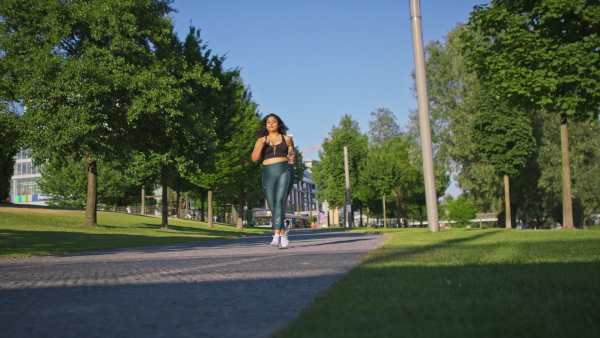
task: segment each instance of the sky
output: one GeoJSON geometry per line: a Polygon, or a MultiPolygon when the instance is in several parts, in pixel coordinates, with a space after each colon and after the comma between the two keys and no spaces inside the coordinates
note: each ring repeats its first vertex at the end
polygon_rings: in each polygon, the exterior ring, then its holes
{"type": "MultiPolygon", "coordinates": [[[[178,12],[173,14],[175,29],[181,41],[185,38],[191,25],[201,30],[201,37],[213,54],[226,56],[225,68],[240,68],[244,83],[249,86],[262,116],[274,113],[280,116],[289,128],[288,134],[292,134],[296,145],[302,150],[321,144],[333,126],[337,126],[344,115],[349,115],[358,122],[362,133],[368,132],[372,112],[379,108],[387,108],[393,111],[400,126],[407,126],[409,112],[417,108],[417,101],[412,91],[414,62],[409,5],[407,0],[174,0],[172,5],[178,12]]],[[[484,0],[420,0],[424,44],[434,40],[441,40],[459,22],[466,23],[473,6],[488,2],[484,0]]],[[[318,149],[303,153],[305,158],[318,159],[318,149]]],[[[450,194],[457,195],[457,187],[451,187],[450,194]]]]}

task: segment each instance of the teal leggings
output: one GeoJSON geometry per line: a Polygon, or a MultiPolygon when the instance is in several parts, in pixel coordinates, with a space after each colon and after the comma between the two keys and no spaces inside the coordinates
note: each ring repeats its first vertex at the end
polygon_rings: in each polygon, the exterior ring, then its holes
{"type": "Polygon", "coordinates": [[[275,230],[281,230],[284,228],[285,214],[285,202],[292,188],[294,180],[294,173],[293,166],[286,161],[262,166],[262,183],[269,208],[271,212],[273,225],[275,230]]]}

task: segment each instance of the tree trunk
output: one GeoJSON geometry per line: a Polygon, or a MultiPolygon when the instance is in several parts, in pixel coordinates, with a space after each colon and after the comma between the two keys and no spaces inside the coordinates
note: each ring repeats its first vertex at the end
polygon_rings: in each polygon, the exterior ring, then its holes
{"type": "Polygon", "coordinates": [[[398,229],[400,227],[402,214],[401,215],[402,209],[402,205],[400,200],[399,197],[396,197],[397,211],[397,225],[398,229]]]}
{"type": "Polygon", "coordinates": [[[505,227],[505,204],[503,200],[503,197],[505,196],[500,196],[498,200],[498,204],[497,223],[497,227],[501,228],[504,227],[505,227]]]}
{"type": "Polygon", "coordinates": [[[408,226],[407,217],[407,209],[406,204],[403,204],[402,208],[403,208],[402,226],[404,228],[410,227],[408,226]]]}
{"type": "Polygon", "coordinates": [[[508,175],[504,175],[504,179],[505,201],[505,218],[506,228],[508,229],[512,229],[511,213],[510,198],[510,184],[508,175]]]}
{"type": "Polygon", "coordinates": [[[170,212],[173,208],[174,210],[174,204],[172,191],[168,191],[170,190],[167,187],[167,193],[168,205],[168,209],[170,212]]]}
{"type": "Polygon", "coordinates": [[[84,225],[87,226],[96,226],[97,222],[97,210],[96,212],[97,204],[97,162],[93,159],[89,153],[87,156],[87,190],[86,211],[84,225]]]}
{"type": "Polygon", "coordinates": [[[176,210],[175,213],[179,219],[180,217],[181,219],[181,212],[182,210],[181,205],[182,195],[181,197],[181,193],[178,189],[178,191],[176,191],[176,201],[175,206],[176,210]]]}
{"type": "Polygon", "coordinates": [[[384,228],[387,228],[386,211],[386,198],[384,193],[383,198],[383,220],[384,228]]]}
{"type": "Polygon", "coordinates": [[[589,230],[588,219],[589,221],[590,215],[585,215],[584,218],[583,224],[584,230],[589,230]]]}
{"type": "Polygon", "coordinates": [[[187,218],[187,215],[192,213],[190,211],[189,193],[190,192],[186,192],[184,196],[184,203],[185,211],[184,218],[187,218]]]}
{"type": "Polygon", "coordinates": [[[359,210],[360,212],[360,216],[359,227],[362,227],[363,225],[363,209],[362,204],[359,210]]]}
{"type": "Polygon", "coordinates": [[[145,187],[146,186],[142,185],[141,196],[141,215],[145,215],[146,214],[145,209],[146,209],[145,204],[145,187]]]}
{"type": "Polygon", "coordinates": [[[205,222],[205,197],[203,192],[199,195],[201,196],[200,201],[201,199],[201,205],[200,212],[201,210],[200,216],[200,220],[201,222],[205,222]]]}
{"type": "Polygon", "coordinates": [[[208,190],[208,201],[207,205],[208,211],[208,227],[210,228],[214,228],[213,219],[213,192],[212,190],[208,190]]]}
{"type": "Polygon", "coordinates": [[[574,225],[573,218],[571,188],[570,159],[569,154],[568,131],[568,123],[566,114],[561,114],[561,141],[562,163],[562,181],[563,203],[563,229],[568,230],[576,229],[574,225]]]}
{"type": "Polygon", "coordinates": [[[238,230],[242,231],[243,229],[243,217],[244,211],[245,199],[246,198],[243,197],[239,198],[239,205],[237,215],[236,225],[238,230]]]}
{"type": "Polygon", "coordinates": [[[165,166],[163,166],[161,174],[162,196],[162,222],[161,229],[168,229],[168,218],[169,208],[168,210],[169,205],[168,196],[169,198],[168,189],[168,168],[165,166]]]}

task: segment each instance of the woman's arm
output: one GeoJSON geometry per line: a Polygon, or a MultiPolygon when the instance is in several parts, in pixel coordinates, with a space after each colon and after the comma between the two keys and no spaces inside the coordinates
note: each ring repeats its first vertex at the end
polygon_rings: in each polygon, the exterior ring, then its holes
{"type": "Polygon", "coordinates": [[[289,159],[291,163],[294,163],[296,158],[295,146],[292,137],[285,135],[284,135],[287,145],[293,149],[293,152],[289,159]]]}
{"type": "Polygon", "coordinates": [[[292,137],[285,135],[284,136],[286,142],[289,146],[293,147],[295,146],[293,141],[292,137]]]}
{"type": "Polygon", "coordinates": [[[264,145],[266,141],[266,135],[265,137],[261,137],[256,141],[254,149],[252,153],[252,159],[254,162],[258,162],[261,158],[262,156],[262,152],[264,145]]]}

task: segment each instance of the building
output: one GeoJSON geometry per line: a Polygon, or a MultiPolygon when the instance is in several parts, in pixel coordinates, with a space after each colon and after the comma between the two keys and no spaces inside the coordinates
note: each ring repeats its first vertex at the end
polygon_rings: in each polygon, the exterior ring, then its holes
{"type": "Polygon", "coordinates": [[[9,202],[17,204],[22,204],[45,205],[44,196],[39,190],[36,183],[38,178],[41,177],[40,171],[41,167],[33,165],[31,157],[28,154],[28,150],[20,150],[15,156],[15,163],[13,175],[11,178],[11,187],[9,193],[9,202]]]}
{"type": "Polygon", "coordinates": [[[298,214],[310,217],[312,212],[314,216],[318,211],[318,204],[315,198],[316,192],[316,184],[311,180],[312,176],[312,168],[313,160],[309,159],[305,159],[304,162],[308,169],[304,171],[304,176],[302,180],[294,184],[287,201],[286,210],[294,211],[298,214]]]}

